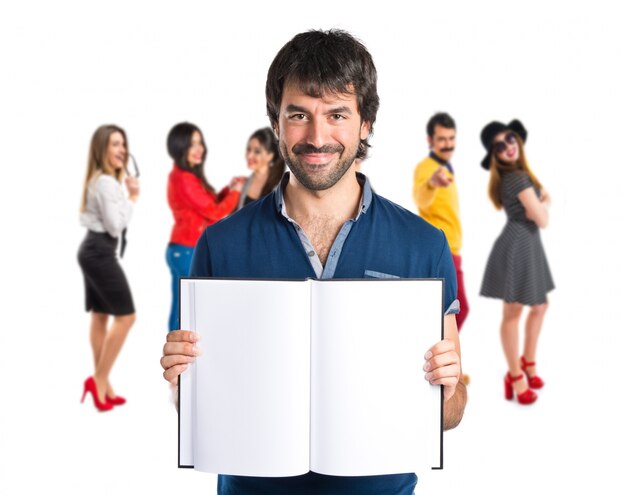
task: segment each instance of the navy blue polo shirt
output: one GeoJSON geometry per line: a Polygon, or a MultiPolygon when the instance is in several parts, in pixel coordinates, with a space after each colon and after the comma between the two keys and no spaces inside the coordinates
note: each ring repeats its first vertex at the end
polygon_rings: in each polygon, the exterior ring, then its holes
{"type": "MultiPolygon", "coordinates": [[[[266,278],[273,279],[398,277],[403,278],[444,278],[444,305],[447,314],[458,313],[456,274],[451,254],[444,234],[418,216],[374,193],[364,175],[357,174],[363,190],[358,215],[345,223],[330,249],[326,264],[323,268],[306,235],[284,210],[282,190],[289,179],[287,174],[277,190],[206,229],[196,245],[189,275],[200,277],[266,278]]],[[[377,495],[412,495],[417,479],[414,472],[379,476],[351,477],[329,476],[311,472],[301,476],[281,478],[268,478],[220,475],[218,479],[218,495],[341,495],[348,494],[377,495]]]]}

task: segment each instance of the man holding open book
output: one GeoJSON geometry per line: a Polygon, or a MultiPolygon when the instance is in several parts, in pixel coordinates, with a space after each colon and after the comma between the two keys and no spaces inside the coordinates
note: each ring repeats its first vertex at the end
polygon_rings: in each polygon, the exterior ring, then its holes
{"type": "MultiPolygon", "coordinates": [[[[190,276],[204,277],[266,279],[444,278],[444,338],[425,351],[423,368],[431,385],[442,385],[444,398],[444,429],[454,428],[461,421],[466,401],[465,386],[459,380],[461,373],[460,349],[455,318],[457,311],[455,267],[444,234],[413,214],[374,193],[367,178],[356,171],[355,160],[365,158],[379,103],[376,87],[376,70],[370,55],[362,44],[346,32],[333,30],[327,32],[313,31],[298,34],[279,51],[268,72],[266,87],[267,112],[279,140],[281,152],[290,170],[274,192],[205,231],[195,249],[190,276]]],[[[329,476],[310,472],[303,475],[284,478],[219,475],[218,494],[412,494],[417,481],[414,472],[371,476],[329,476]]],[[[173,384],[199,353],[195,332],[181,330],[168,333],[161,364],[165,370],[164,377],[173,384]]],[[[354,309],[367,313],[367,306],[354,309]]],[[[386,328],[380,328],[381,340],[386,328]]]]}

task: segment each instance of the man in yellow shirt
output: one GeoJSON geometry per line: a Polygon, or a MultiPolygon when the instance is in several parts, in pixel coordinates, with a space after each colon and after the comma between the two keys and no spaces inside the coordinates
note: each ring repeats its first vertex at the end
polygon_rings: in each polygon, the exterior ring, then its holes
{"type": "Polygon", "coordinates": [[[429,156],[419,163],[415,169],[414,178],[413,196],[420,215],[431,224],[443,230],[448,241],[456,269],[458,291],[457,296],[460,306],[460,312],[456,315],[458,330],[460,331],[469,311],[469,307],[465,293],[460,253],[462,241],[462,231],[460,222],[458,192],[454,178],[454,172],[450,163],[455,147],[456,128],[454,120],[446,113],[436,113],[429,121],[427,125],[428,144],[431,150],[429,156]]]}

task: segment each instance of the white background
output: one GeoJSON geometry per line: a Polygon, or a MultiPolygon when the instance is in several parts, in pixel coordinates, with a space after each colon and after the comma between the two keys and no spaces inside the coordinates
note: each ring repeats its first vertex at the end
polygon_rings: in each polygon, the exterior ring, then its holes
{"type": "Polygon", "coordinates": [[[214,492],[214,477],[176,468],[176,416],[159,364],[169,311],[170,279],[164,256],[172,221],[165,199],[166,176],[172,164],[164,148],[167,133],[173,124],[186,119],[202,127],[208,146],[207,176],[218,188],[246,171],[243,154],[248,135],[266,124],[264,92],[265,73],[278,49],[296,33],[312,28],[344,28],[364,41],[378,66],[381,103],[370,157],[363,167],[378,192],[414,211],[411,195],[413,166],[426,155],[425,123],[434,111],[448,111],[457,120],[458,144],[454,158],[465,233],[463,256],[471,313],[461,334],[465,370],[471,377],[466,417],[458,429],[446,434],[445,471],[421,475],[417,493],[531,493],[535,490],[569,493],[624,492],[621,448],[626,440],[623,404],[624,295],[623,228],[626,218],[623,202],[625,50],[623,17],[610,1],[581,2],[417,1],[401,8],[393,2],[259,2],[251,6],[232,1],[227,6],[206,2],[35,1],[3,2],[0,8],[0,114],[3,322],[0,334],[0,492],[128,493],[214,492]],[[551,225],[542,235],[556,282],[537,359],[547,384],[535,406],[523,407],[503,400],[504,361],[499,341],[500,302],[477,297],[490,246],[504,224],[504,213],[494,211],[486,196],[487,175],[478,165],[484,154],[478,135],[487,121],[520,118],[529,130],[526,156],[553,198],[551,225]],[[75,254],[84,233],[77,220],[89,140],[96,126],[114,122],[125,128],[141,170],[142,193],[129,232],[129,247],[123,262],[136,302],[138,318],[113,372],[112,383],[130,402],[108,414],[96,413],[92,404],[78,404],[83,380],[92,373],[87,314],[83,311],[83,285],[75,254]]]}

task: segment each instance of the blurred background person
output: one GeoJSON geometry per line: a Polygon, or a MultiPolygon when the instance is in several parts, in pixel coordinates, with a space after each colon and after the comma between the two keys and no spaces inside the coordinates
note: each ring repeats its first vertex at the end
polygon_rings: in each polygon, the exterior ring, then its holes
{"type": "Polygon", "coordinates": [[[285,163],[279,151],[277,138],[270,127],[267,127],[256,130],[249,138],[246,149],[246,156],[247,166],[252,172],[244,184],[238,205],[238,209],[270,193],[279,183],[285,170],[285,163]]]}
{"type": "MultiPolygon", "coordinates": [[[[454,153],[456,142],[456,125],[452,117],[446,113],[437,113],[428,120],[426,128],[428,145],[431,153],[415,167],[413,186],[413,197],[420,216],[436,227],[443,231],[449,244],[455,266],[457,281],[457,298],[459,302],[460,309],[456,316],[459,333],[469,312],[469,306],[465,289],[461,255],[462,237],[458,191],[454,174],[454,170],[450,162],[454,153]]],[[[469,376],[464,374],[462,378],[465,383],[469,384],[469,376]]]]}
{"type": "Polygon", "coordinates": [[[179,289],[179,277],[188,276],[193,250],[198,239],[206,227],[225,217],[234,210],[239,200],[244,178],[233,178],[229,186],[225,187],[218,193],[207,180],[204,173],[204,166],[207,150],[202,132],[196,125],[186,122],[175,125],[170,131],[167,138],[167,147],[169,155],[174,161],[173,168],[169,175],[167,189],[167,197],[174,219],[174,223],[166,253],[166,258],[172,277],[172,302],[168,325],[169,331],[179,329],[178,311],[179,289]]]}
{"type": "Polygon", "coordinates": [[[505,377],[505,398],[510,401],[516,394],[519,404],[532,404],[538,397],[532,389],[540,389],[545,382],[536,374],[535,361],[538,340],[548,303],[546,294],[555,287],[541,241],[539,229],[547,227],[550,198],[528,166],[524,150],[527,132],[520,121],[514,120],[507,125],[499,122],[492,122],[485,126],[481,133],[481,140],[488,153],[480,165],[490,172],[489,187],[489,196],[496,209],[504,208],[507,220],[503,230],[495,242],[488,260],[480,292],[484,296],[502,299],[504,303],[501,330],[502,344],[509,371],[505,377]],[[524,305],[530,307],[525,324],[525,334],[523,355],[519,356],[518,327],[524,305]]]}
{"type": "Polygon", "coordinates": [[[448,113],[437,113],[430,118],[427,124],[427,139],[430,150],[429,155],[416,166],[414,174],[413,197],[419,213],[423,218],[433,225],[443,230],[449,243],[456,269],[460,312],[456,315],[458,330],[460,331],[469,311],[469,307],[465,293],[461,263],[462,230],[461,225],[458,193],[453,170],[450,161],[454,153],[456,140],[456,129],[455,122],[448,113]]]}
{"type": "Polygon", "coordinates": [[[81,207],[80,223],[89,230],[79,249],[78,260],[84,277],[86,294],[86,310],[91,312],[90,340],[94,359],[94,374],[85,380],[82,401],[88,392],[92,394],[95,407],[101,411],[107,411],[126,402],[124,398],[116,394],[109,380],[113,365],[135,320],[135,309],[129,285],[116,256],[118,241],[122,237],[120,258],[123,254],[125,243],[125,230],[129,223],[133,210],[133,206],[139,195],[139,185],[136,178],[124,176],[129,155],[126,134],[120,127],[113,125],[103,125],[96,130],[92,137],[89,153],[81,207]],[[124,192],[123,181],[129,195],[124,192]],[[113,320],[109,328],[110,315],[113,320]]]}

